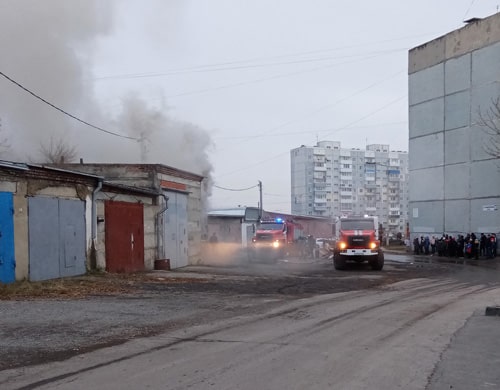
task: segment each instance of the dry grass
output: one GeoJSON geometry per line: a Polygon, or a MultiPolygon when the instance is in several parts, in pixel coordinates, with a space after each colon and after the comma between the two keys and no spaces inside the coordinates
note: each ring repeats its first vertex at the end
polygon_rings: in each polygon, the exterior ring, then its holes
{"type": "Polygon", "coordinates": [[[0,284],[0,299],[25,299],[48,298],[56,298],[60,299],[69,298],[83,298],[92,295],[113,295],[130,291],[131,286],[116,280],[110,280],[110,278],[68,278],[66,279],[60,279],[38,282],[33,282],[23,281],[5,285],[0,284]]]}
{"type": "Polygon", "coordinates": [[[99,273],[91,274],[83,276],[36,282],[22,281],[9,284],[0,284],[0,300],[33,299],[75,299],[98,295],[115,295],[131,293],[136,293],[141,287],[142,283],[157,283],[168,284],[191,283],[202,283],[206,281],[205,279],[165,277],[144,273],[118,274],[99,273]]]}

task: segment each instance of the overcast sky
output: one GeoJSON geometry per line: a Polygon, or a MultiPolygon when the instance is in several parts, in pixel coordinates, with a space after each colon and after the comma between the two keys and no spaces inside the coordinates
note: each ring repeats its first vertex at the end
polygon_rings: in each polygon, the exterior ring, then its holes
{"type": "MultiPolygon", "coordinates": [[[[462,26],[465,19],[488,16],[496,12],[500,0],[426,0],[412,1],[390,0],[373,1],[331,0],[170,0],[71,1],[81,7],[63,7],[64,0],[46,0],[37,3],[35,9],[44,12],[40,29],[24,40],[43,48],[43,35],[60,37],[52,44],[66,46],[61,52],[79,63],[65,76],[80,78],[69,92],[82,95],[65,106],[91,122],[122,134],[142,136],[150,130],[136,130],[142,126],[153,128],[156,136],[148,136],[141,155],[136,141],[85,130],[59,115],[51,119],[65,123],[61,131],[80,146],[79,152],[86,160],[105,161],[112,155],[100,147],[105,144],[111,145],[117,160],[136,153],[136,159],[167,164],[210,176],[217,186],[235,190],[255,186],[260,179],[263,183],[265,208],[270,211],[290,212],[290,150],[301,145],[313,146],[318,140],[338,140],[346,148],[362,148],[371,143],[389,144],[392,150],[408,150],[407,62],[408,50],[462,26]],[[61,19],[71,16],[85,19],[81,24],[68,23],[60,30],[61,19]],[[130,112],[147,113],[147,120],[132,118],[130,112]],[[38,7],[41,2],[55,12],[45,12],[38,7]],[[55,34],[43,32],[52,21],[55,34]],[[63,38],[72,35],[69,45],[63,38]],[[80,8],[91,8],[87,15],[80,8]]],[[[64,105],[65,100],[35,79],[44,78],[44,69],[52,69],[57,56],[44,58],[42,66],[17,54],[24,47],[16,39],[23,27],[24,13],[34,4],[34,0],[0,0],[5,12],[0,39],[4,49],[0,63],[0,71],[64,105]],[[10,60],[4,55],[16,52],[10,60]]],[[[12,113],[20,110],[20,103],[10,103],[20,92],[0,79],[0,116],[14,146],[24,124],[12,113]]],[[[259,198],[257,187],[247,191],[230,191],[214,188],[209,202],[214,209],[241,205],[256,206],[259,198]]],[[[36,117],[37,125],[44,119],[36,117]]]]}

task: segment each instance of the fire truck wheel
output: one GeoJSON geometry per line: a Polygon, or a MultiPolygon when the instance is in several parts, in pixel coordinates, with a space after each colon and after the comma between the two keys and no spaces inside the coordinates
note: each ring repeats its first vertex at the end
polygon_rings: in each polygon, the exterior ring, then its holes
{"type": "Polygon", "coordinates": [[[374,259],[374,260],[370,262],[371,268],[374,270],[379,271],[383,269],[384,263],[384,255],[381,251],[374,259]]]}
{"type": "Polygon", "coordinates": [[[346,268],[346,261],[340,255],[336,254],[335,253],[333,260],[334,268],[337,270],[345,270],[346,268]]]}

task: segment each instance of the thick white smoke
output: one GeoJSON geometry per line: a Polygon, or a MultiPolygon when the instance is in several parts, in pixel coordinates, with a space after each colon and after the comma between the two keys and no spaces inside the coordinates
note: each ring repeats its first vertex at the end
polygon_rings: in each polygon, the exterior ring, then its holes
{"type": "MultiPolygon", "coordinates": [[[[68,2],[51,0],[41,2],[34,0],[2,0],[0,16],[0,46],[2,50],[0,57],[0,70],[26,87],[55,104],[78,115],[86,114],[92,101],[92,90],[83,81],[89,77],[88,72],[93,43],[98,35],[109,33],[111,13],[107,2],[81,0],[68,2]]],[[[20,160],[37,160],[41,144],[53,137],[77,144],[79,128],[74,121],[39,101],[3,78],[0,78],[0,115],[2,119],[2,128],[8,137],[11,148],[8,157],[20,160]]]]}
{"type": "Polygon", "coordinates": [[[41,161],[40,145],[47,145],[51,139],[62,139],[77,150],[77,158],[82,158],[87,162],[138,162],[160,163],[196,173],[209,176],[211,168],[207,153],[212,144],[208,133],[195,125],[169,117],[164,110],[153,108],[133,94],[124,97],[121,112],[111,117],[98,106],[94,94],[91,70],[95,60],[93,56],[98,39],[112,33],[114,19],[117,13],[114,7],[119,6],[120,2],[93,0],[1,0],[0,19],[0,71],[52,103],[97,126],[142,140],[140,142],[116,137],[99,132],[68,117],[43,103],[0,76],[0,140],[8,139],[9,151],[0,150],[0,158],[21,161],[41,161]]]}
{"type": "MultiPolygon", "coordinates": [[[[130,154],[137,162],[152,163],[164,162],[168,165],[174,165],[183,169],[208,176],[211,170],[208,155],[212,142],[208,132],[192,124],[174,119],[166,115],[164,110],[150,107],[142,100],[132,95],[130,95],[123,99],[121,113],[116,119],[114,127],[121,128],[133,137],[140,140],[135,142],[126,141],[121,143],[127,145],[130,154]]],[[[120,149],[119,154],[124,152],[120,149]]]]}

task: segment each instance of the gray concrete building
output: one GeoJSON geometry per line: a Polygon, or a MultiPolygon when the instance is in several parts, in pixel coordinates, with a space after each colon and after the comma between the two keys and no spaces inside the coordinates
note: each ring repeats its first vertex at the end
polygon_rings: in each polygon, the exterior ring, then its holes
{"type": "Polygon", "coordinates": [[[345,215],[377,215],[384,228],[387,232],[395,234],[399,233],[406,234],[408,211],[408,153],[403,151],[391,151],[389,145],[374,144],[362,149],[352,149],[342,148],[340,142],[332,141],[322,141],[313,146],[302,146],[291,151],[291,212],[295,215],[334,217],[345,215]]]}
{"type": "Polygon", "coordinates": [[[100,269],[110,272],[129,272],[153,269],[153,262],[148,262],[150,247],[155,245],[154,217],[159,207],[156,200],[162,193],[153,189],[125,186],[106,182],[102,176],[41,165],[0,160],[0,284],[23,280],[37,281],[81,275],[90,270],[100,269]]]}
{"type": "Polygon", "coordinates": [[[203,230],[206,225],[206,218],[203,203],[203,176],[160,164],[127,164],[81,163],[79,164],[66,164],[60,165],[75,171],[84,172],[101,176],[109,183],[155,190],[164,196],[158,199],[156,210],[146,209],[145,219],[153,223],[145,226],[145,260],[147,267],[152,270],[154,259],[168,259],[171,268],[178,268],[193,264],[199,264],[202,260],[202,248],[203,230]],[[164,202],[168,198],[168,205],[164,202]]]}
{"type": "Polygon", "coordinates": [[[485,19],[473,19],[463,27],[415,48],[409,51],[409,166],[411,179],[409,193],[410,228],[412,235],[440,235],[444,233],[454,235],[471,232],[500,233],[500,172],[499,161],[486,152],[485,147],[491,140],[480,124],[479,113],[491,108],[492,100],[500,97],[500,12],[485,19]]]}

